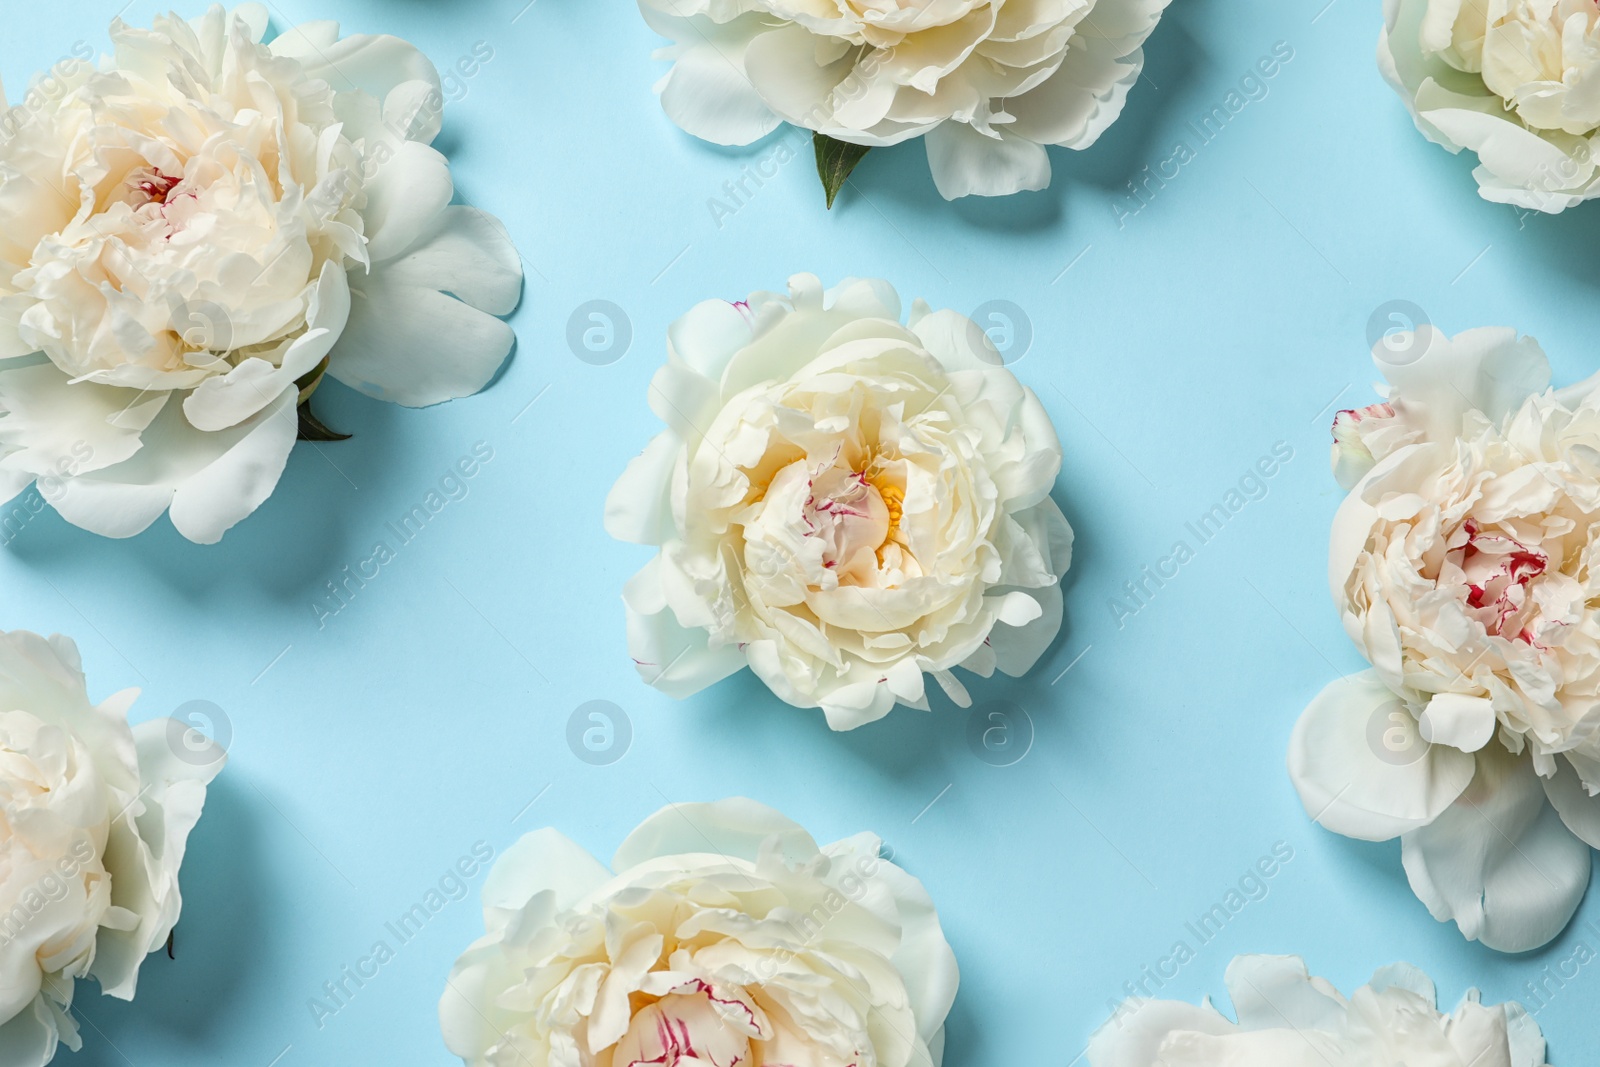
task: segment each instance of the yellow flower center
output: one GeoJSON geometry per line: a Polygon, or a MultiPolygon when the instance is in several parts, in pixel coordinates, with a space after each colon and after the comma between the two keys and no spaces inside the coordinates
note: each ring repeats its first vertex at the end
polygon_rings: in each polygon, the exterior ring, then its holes
{"type": "Polygon", "coordinates": [[[900,525],[903,514],[904,490],[897,486],[890,484],[885,484],[879,481],[872,481],[873,486],[877,489],[889,512],[889,529],[884,541],[893,540],[900,525]]]}

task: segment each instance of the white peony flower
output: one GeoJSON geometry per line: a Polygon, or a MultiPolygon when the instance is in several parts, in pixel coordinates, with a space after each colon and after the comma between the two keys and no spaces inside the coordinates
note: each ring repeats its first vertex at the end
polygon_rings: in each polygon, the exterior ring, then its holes
{"type": "Polygon", "coordinates": [[[256,3],[229,12],[217,6],[193,22],[162,16],[148,32],[113,22],[111,57],[57,71],[50,87],[0,116],[0,498],[10,498],[37,479],[51,479],[48,500],[69,521],[105,536],[130,537],[168,510],[177,529],[193,541],[212,543],[271,494],[297,436],[296,409],[326,373],[370,395],[414,406],[474,393],[491,378],[513,345],[511,329],[494,316],[511,312],[520,295],[521,263],[501,224],[476,209],[455,205],[448,162],[428,144],[439,130],[440,81],[430,61],[410,45],[386,35],[340,38],[336,22],[309,23],[262,45],[268,12],[256,3]]]}
{"type": "Polygon", "coordinates": [[[1001,195],[1047,187],[1052,169],[1044,145],[1086,149],[1115,121],[1143,67],[1142,46],[1170,0],[639,0],[648,24],[675,43],[657,54],[675,63],[658,87],[667,114],[688,133],[725,146],[750,144],[785,121],[856,146],[882,146],[924,136],[935,183],[946,200],[968,195],[1001,195]]]}
{"type": "Polygon", "coordinates": [[[1385,0],[1386,25],[1378,46],[1379,69],[1406,101],[1418,128],[1431,140],[1455,152],[1469,148],[1480,158],[1475,173],[1483,198],[1554,214],[1600,194],[1600,159],[1595,158],[1600,122],[1600,14],[1593,0],[1385,0]]]}
{"type": "Polygon", "coordinates": [[[745,799],[670,806],[645,821],[619,848],[610,871],[554,829],[528,834],[499,859],[484,887],[486,934],[455,964],[439,1009],[449,1049],[473,1067],[580,1067],[755,1067],[937,1067],[942,1057],[943,1025],[958,986],[958,967],[922,883],[880,856],[880,839],[866,832],[820,849],[804,830],[772,809],[745,799]]]}
{"type": "Polygon", "coordinates": [[[1426,325],[1406,339],[1407,361],[1396,363],[1375,350],[1388,382],[1386,403],[1338,416],[1333,465],[1350,492],[1334,521],[1330,562],[1332,590],[1347,632],[1374,669],[1330,685],[1307,709],[1292,738],[1289,766],[1308,812],[1330,830],[1368,841],[1401,837],[1404,865],[1413,889],[1439,920],[1454,920],[1464,935],[1506,952],[1532,949],[1556,937],[1575,911],[1591,878],[1591,846],[1600,847],[1600,514],[1600,377],[1563,390],[1549,390],[1550,366],[1537,344],[1506,329],[1479,329],[1451,338],[1426,325]]]}
{"type": "Polygon", "coordinates": [[[1207,1001],[1199,1006],[1174,1001],[1130,1000],[1094,1034],[1087,1052],[1089,1067],[1497,1067],[1544,1067],[1546,1043],[1536,1022],[1519,1003],[1484,1006],[1476,990],[1470,991],[1452,1014],[1440,1013],[1434,983],[1426,974],[1404,963],[1385,967],[1347,999],[1325,979],[1310,976],[1301,958],[1280,956],[1240,956],[1231,963],[1225,977],[1237,1020],[1230,1020],[1207,1001]]]}
{"type": "Polygon", "coordinates": [[[170,718],[129,726],[126,714],[138,691],[122,691],[96,707],[88,701],[77,648],[69,639],[18,632],[0,633],[0,881],[0,1044],[7,1067],[40,1067],[52,1058],[60,1041],[76,1051],[82,1045],[71,1009],[75,978],[93,977],[107,995],[131,1000],[145,956],[166,943],[182,908],[177,878],[189,834],[201,814],[207,786],[226,761],[222,750],[170,718]]]}
{"type": "Polygon", "coordinates": [[[687,696],[747,665],[779,696],[795,706],[823,708],[833,729],[849,729],[884,716],[898,702],[927,710],[923,673],[931,672],[954,701],[971,703],[951,668],[1022,675],[1039,659],[1058,633],[1063,610],[1059,581],[1070,563],[1072,530],[1049,494],[1061,464],[1061,447],[1042,404],[1011,374],[979,327],[958,313],[913,305],[909,327],[900,323],[900,299],[885,281],[849,281],[825,293],[815,276],[791,278],[789,296],[758,292],[745,303],[704,302],[670,328],[669,358],[651,383],[651,408],[669,425],[628,468],[607,499],[606,528],[621,540],[660,545],[662,551],[626,588],[630,650],[642,677],[673,696],[687,696]]]}

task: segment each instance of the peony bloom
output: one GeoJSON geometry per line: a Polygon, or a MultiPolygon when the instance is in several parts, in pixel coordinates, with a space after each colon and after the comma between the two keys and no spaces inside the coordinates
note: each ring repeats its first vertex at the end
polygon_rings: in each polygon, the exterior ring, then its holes
{"type": "Polygon", "coordinates": [[[1378,1067],[1544,1067],[1545,1042],[1536,1021],[1517,1002],[1485,1007],[1476,990],[1470,991],[1452,1014],[1439,1012],[1435,985],[1427,975],[1405,963],[1385,967],[1348,999],[1323,978],[1312,977],[1299,957],[1241,956],[1231,962],[1225,978],[1238,1021],[1230,1020],[1208,1002],[1199,1007],[1178,1001],[1129,1000],[1093,1036],[1088,1051],[1088,1067],[1378,1067]]]}
{"type": "Polygon", "coordinates": [[[804,830],[775,811],[745,799],[711,803],[670,806],[645,821],[618,849],[611,872],[554,829],[528,834],[499,859],[484,887],[486,935],[467,950],[453,968],[439,1011],[447,1046],[472,1067],[519,1064],[696,1067],[785,1064],[800,1067],[939,1067],[945,1024],[959,976],[932,902],[920,882],[880,856],[880,839],[866,832],[821,849],[804,830]]]}
{"type": "Polygon", "coordinates": [[[1334,520],[1330,567],[1332,590],[1347,632],[1373,668],[1333,684],[1312,702],[1295,730],[1288,764],[1309,814],[1335,832],[1367,840],[1399,838],[1410,884],[1438,920],[1454,920],[1464,935],[1506,952],[1533,949],[1556,936],[1574,913],[1591,877],[1590,847],[1600,847],[1600,552],[1600,378],[1561,390],[1549,390],[1550,368],[1539,345],[1506,329],[1475,329],[1451,339],[1425,326],[1415,333],[1415,360],[1399,365],[1377,360],[1388,380],[1386,403],[1338,416],[1333,465],[1350,491],[1334,520]]]}
{"type": "MultiPolygon", "coordinates": [[[[426,56],[391,36],[340,37],[335,22],[310,23],[263,44],[268,12],[257,3],[227,13],[218,5],[193,22],[163,16],[148,31],[112,23],[113,53],[97,67],[69,61],[0,118],[0,498],[9,498],[39,479],[51,504],[71,523],[110,537],[133,536],[166,510],[184,537],[209,544],[261,504],[274,488],[297,436],[297,411],[325,373],[379,399],[419,406],[470,394],[489,381],[512,347],[512,332],[496,315],[510,313],[520,296],[521,264],[501,224],[479,211],[455,205],[448,162],[428,144],[439,130],[440,80],[426,56]]],[[[309,433],[320,426],[302,409],[309,433]]]]}
{"type": "Polygon", "coordinates": [[[1596,159],[1596,134],[1600,129],[1600,13],[1592,0],[1385,0],[1386,25],[1377,48],[1380,70],[1406,102],[1419,129],[1431,140],[1455,152],[1470,148],[1480,159],[1475,174],[1484,199],[1554,214],[1600,194],[1600,159],[1596,159]]]}
{"type": "Polygon", "coordinates": [[[129,727],[126,714],[138,692],[125,690],[95,707],[88,700],[77,647],[69,640],[17,631],[0,634],[0,744],[0,958],[0,1044],[7,1067],[40,1067],[52,1058],[60,1041],[75,1051],[82,1045],[71,1009],[75,978],[94,977],[105,994],[131,1000],[143,958],[167,942],[181,911],[178,876],[189,834],[201,814],[207,786],[226,761],[221,749],[169,718],[129,727]]]}
{"type": "Polygon", "coordinates": [[[627,469],[607,499],[606,529],[621,540],[661,546],[661,552],[627,586],[629,645],[642,678],[673,696],[687,696],[747,665],[780,697],[796,707],[822,707],[832,728],[849,729],[882,717],[898,702],[927,710],[923,673],[931,673],[954,701],[971,703],[951,668],[1019,675],[1031,668],[1057,635],[1063,615],[1059,580],[1071,561],[1072,530],[1049,495],[1063,455],[1044,407],[1013,375],[975,324],[951,310],[933,312],[919,300],[902,326],[898,295],[883,281],[849,281],[825,293],[813,275],[793,277],[788,296],[757,292],[747,303],[704,302],[670,328],[668,361],[651,383],[651,408],[669,425],[627,469]]]}
{"type": "Polygon", "coordinates": [[[675,43],[658,54],[675,64],[657,88],[668,116],[688,133],[722,145],[747,145],[787,122],[857,146],[882,146],[924,136],[935,183],[946,200],[968,195],[1001,195],[1047,187],[1052,172],[1044,145],[1086,149],[1115,121],[1143,67],[1142,46],[1170,0],[640,0],[640,8],[652,28],[675,43]]]}

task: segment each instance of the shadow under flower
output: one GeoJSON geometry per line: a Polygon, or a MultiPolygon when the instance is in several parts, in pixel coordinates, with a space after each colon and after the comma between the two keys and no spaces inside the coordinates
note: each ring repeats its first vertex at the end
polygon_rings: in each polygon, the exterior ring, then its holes
{"type": "MultiPolygon", "coordinates": [[[[300,600],[326,576],[332,562],[349,555],[349,529],[358,517],[356,487],[342,468],[363,467],[363,481],[371,471],[386,479],[386,465],[371,461],[394,451],[395,417],[393,406],[362,398],[331,380],[318,389],[319,413],[332,427],[354,435],[349,442],[297,442],[276,489],[258,509],[234,526],[217,545],[196,545],[178,534],[164,514],[139,535],[125,539],[106,538],[70,524],[45,506],[13,532],[8,528],[5,549],[26,566],[57,575],[89,569],[110,576],[130,567],[155,574],[191,606],[212,602],[224,584],[240,581],[254,583],[270,596],[288,601],[300,600]]],[[[17,498],[23,508],[33,511],[25,496],[17,498]]]]}

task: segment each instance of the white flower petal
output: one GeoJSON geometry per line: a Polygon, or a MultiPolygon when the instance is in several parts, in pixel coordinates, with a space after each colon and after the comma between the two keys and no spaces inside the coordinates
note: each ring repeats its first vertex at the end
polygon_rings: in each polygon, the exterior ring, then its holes
{"type": "Polygon", "coordinates": [[[34,476],[62,476],[104,468],[131,457],[140,447],[140,434],[159,413],[169,398],[163,393],[148,394],[85,382],[74,384],[51,363],[42,363],[18,367],[0,367],[0,462],[0,470],[24,474],[30,482],[34,476]]]}
{"type": "Polygon", "coordinates": [[[263,38],[269,25],[269,9],[263,4],[250,0],[250,2],[240,3],[226,12],[227,16],[244,24],[249,40],[259,43],[263,38]]]}
{"type": "Polygon", "coordinates": [[[1560,816],[1563,822],[1572,833],[1591,847],[1600,849],[1600,796],[1591,795],[1567,759],[1556,758],[1557,774],[1551,778],[1541,778],[1548,800],[1560,816]]]}
{"type": "Polygon", "coordinates": [[[13,312],[7,308],[5,300],[0,299],[0,360],[8,360],[27,356],[37,351],[35,346],[22,339],[18,331],[18,322],[14,315],[19,315],[25,307],[13,312]]]}
{"type": "Polygon", "coordinates": [[[1453,693],[1443,693],[1432,696],[1418,720],[1422,739],[1435,744],[1443,744],[1467,752],[1476,752],[1484,747],[1494,735],[1497,723],[1492,701],[1485,697],[1453,693]]]}
{"type": "Polygon", "coordinates": [[[656,4],[641,0],[641,9],[657,31],[675,37],[679,44],[663,52],[676,63],[656,87],[664,110],[674,123],[694,136],[722,145],[748,145],[776,128],[780,121],[758,94],[746,72],[746,50],[764,28],[758,15],[748,15],[720,24],[704,18],[673,18],[655,13],[656,4]]]}
{"type": "Polygon", "coordinates": [[[658,545],[671,536],[672,526],[671,505],[669,492],[674,470],[684,456],[683,442],[670,429],[653,438],[642,453],[631,461],[606,498],[604,524],[607,532],[612,538],[633,543],[658,545]]]}
{"type": "Polygon", "coordinates": [[[1311,977],[1304,961],[1298,957],[1254,955],[1238,957],[1228,965],[1225,980],[1241,1029],[1257,1030],[1288,1026],[1298,1030],[1335,1030],[1343,1019],[1347,1002],[1326,981],[1311,977]]]}
{"type": "Polygon", "coordinates": [[[791,862],[802,863],[816,856],[820,848],[805,829],[776,810],[749,799],[736,797],[709,803],[670,804],[642,822],[619,846],[612,861],[613,870],[622,871],[662,857],[680,854],[706,854],[755,861],[769,839],[776,838],[781,851],[791,862]]]}
{"type": "Polygon", "coordinates": [[[315,57],[319,63],[323,54],[338,43],[341,32],[340,23],[335,20],[312,20],[286,29],[271,42],[269,49],[275,55],[292,57],[303,61],[315,57]]]}
{"type": "MultiPolygon", "coordinates": [[[[863,681],[838,686],[819,698],[818,702],[829,728],[835,731],[853,730],[887,716],[896,705],[896,694],[886,682],[869,682],[863,681]]],[[[758,651],[767,651],[771,644],[758,642],[751,646],[751,667],[782,699],[795,704],[803,704],[803,697],[788,690],[786,677],[770,668],[758,651]]]]}
{"type": "Polygon", "coordinates": [[[396,256],[374,265],[390,283],[445,291],[478,310],[497,316],[509,315],[520,302],[523,278],[520,258],[502,222],[476,208],[454,205],[443,208],[430,226],[413,243],[396,256]]]}
{"type": "Polygon", "coordinates": [[[516,335],[505,322],[437,289],[411,284],[389,273],[385,266],[376,266],[367,278],[351,278],[352,307],[348,326],[330,355],[329,375],[372,397],[416,408],[474,394],[488,384],[512,350],[516,335]]]}
{"type": "Polygon", "coordinates": [[[1178,1033],[1228,1034],[1237,1032],[1237,1027],[1208,1004],[1200,1007],[1173,1001],[1131,1000],[1124,1003],[1118,1013],[1093,1033],[1087,1051],[1089,1067],[1157,1067],[1162,1048],[1169,1036],[1178,1033]]]}
{"type": "Polygon", "coordinates": [[[650,409],[681,439],[697,445],[717,414],[718,390],[715,383],[691,369],[683,362],[669,357],[669,361],[661,366],[652,377],[648,395],[650,409]]]}
{"type": "Polygon", "coordinates": [[[486,909],[517,910],[541,893],[552,893],[553,907],[563,909],[575,906],[586,896],[611,878],[611,872],[586,851],[559,832],[546,828],[524,835],[497,859],[484,885],[483,896],[486,909]]]}
{"type": "Polygon", "coordinates": [[[338,92],[360,92],[383,104],[392,92],[411,83],[422,83],[434,94],[435,106],[417,116],[409,126],[396,122],[390,129],[409,134],[413,140],[429,144],[440,130],[443,98],[440,79],[434,64],[414,45],[389,35],[353,35],[339,40],[337,22],[321,21],[285,31],[268,46],[275,55],[292,57],[302,64],[308,77],[325,80],[338,92]]]}
{"type": "Polygon", "coordinates": [[[1374,673],[1369,671],[1332,682],[1311,702],[1295,726],[1289,749],[1289,772],[1307,813],[1324,827],[1347,836],[1376,841],[1387,840],[1430,823],[1447,810],[1474,778],[1474,757],[1445,745],[1427,745],[1415,736],[1416,723],[1402,703],[1374,673]],[[1392,731],[1402,735],[1397,743],[1385,747],[1384,740],[1392,731]]]}
{"type": "Polygon", "coordinates": [[[127,1000],[134,997],[139,966],[147,955],[164,944],[179,919],[182,903],[177,877],[185,855],[188,838],[202,814],[207,787],[226,764],[226,752],[213,744],[209,751],[184,745],[181,757],[172,741],[182,735],[183,725],[167,718],[143,722],[133,728],[142,785],[139,802],[112,826],[114,848],[108,847],[105,862],[112,879],[112,904],[129,909],[141,918],[132,930],[104,930],[98,938],[92,974],[105,994],[127,1000]]]}
{"type": "Polygon", "coordinates": [[[195,429],[210,432],[225,430],[253,416],[318,366],[344,331],[350,313],[350,295],[346,273],[329,262],[324,269],[310,299],[307,315],[307,332],[294,340],[285,351],[278,366],[261,358],[249,357],[225,375],[209,377],[182,402],[185,416],[195,429]]]}
{"type": "MultiPolygon", "coordinates": [[[[794,25],[778,25],[752,37],[745,52],[744,70],[775,123],[780,115],[784,121],[829,135],[847,135],[853,143],[870,144],[884,143],[882,138],[867,131],[854,130],[841,122],[837,113],[843,101],[831,95],[852,72],[849,54],[818,47],[817,39],[804,28],[794,25]]],[[[857,93],[862,90],[853,80],[847,87],[857,93]]]]}
{"type": "MultiPolygon", "coordinates": [[[[412,406],[424,406],[477,393],[493,378],[513,346],[516,337],[508,325],[493,316],[512,311],[521,297],[521,261],[500,222],[470,207],[444,207],[395,256],[374,265],[368,277],[353,279],[350,323],[330,356],[329,374],[368,395],[412,406]]],[[[413,226],[408,222],[400,228],[409,234],[413,226]]]]}
{"type": "Polygon", "coordinates": [[[669,351],[697,373],[714,381],[719,379],[731,359],[753,339],[752,316],[734,304],[723,300],[708,300],[697,305],[670,325],[668,331],[669,351]]]}
{"type": "Polygon", "coordinates": [[[106,537],[127,537],[141,532],[170,506],[173,525],[186,537],[198,543],[215,543],[230,527],[255,510],[274,489],[297,435],[296,402],[299,393],[292,386],[263,411],[227,431],[206,434],[187,425],[179,405],[170,405],[144,433],[144,448],[130,460],[98,471],[66,479],[58,497],[50,502],[68,521],[106,537]]]}
{"type": "MultiPolygon", "coordinates": [[[[1041,85],[1007,102],[1007,110],[1017,119],[1008,129],[1017,136],[1043,144],[1054,144],[1078,150],[1090,147],[1121,114],[1131,87],[1138,81],[1144,63],[1142,50],[1127,52],[1100,39],[1090,38],[1081,56],[1076,55],[1041,85]]],[[[1098,11],[1087,20],[1092,25],[1099,23],[1101,16],[1098,11]]]]}
{"type": "Polygon", "coordinates": [[[996,621],[1002,624],[1013,627],[1021,627],[1040,619],[1043,614],[1039,601],[1027,593],[1011,592],[995,599],[994,609],[996,621]]]}
{"type": "Polygon", "coordinates": [[[442,154],[425,144],[408,142],[398,147],[392,158],[383,163],[366,186],[368,201],[363,213],[368,250],[373,264],[377,265],[407,252],[438,225],[439,217],[454,196],[454,187],[447,160],[442,154]]]}
{"type": "Polygon", "coordinates": [[[1462,420],[1468,411],[1481,411],[1492,421],[1499,421],[1522,404],[1527,397],[1550,386],[1550,363],[1533,337],[1518,337],[1515,330],[1504,328],[1474,328],[1451,337],[1425,323],[1415,331],[1415,340],[1401,342],[1404,348],[1421,352],[1414,359],[1398,363],[1384,358],[1382,345],[1374,349],[1374,362],[1394,387],[1392,404],[1403,419],[1423,429],[1429,441],[1453,441],[1462,430],[1462,420]]]}
{"type": "MultiPolygon", "coordinates": [[[[57,1017],[43,997],[37,995],[23,1010],[0,1025],[0,1061],[15,1067],[43,1067],[54,1058],[58,1045],[58,1038],[68,1036],[58,1033],[57,1017]]],[[[82,1043],[71,1040],[68,1047],[75,1049],[82,1043]]]]}
{"type": "Polygon", "coordinates": [[[1546,1043],[1538,1025],[1530,1013],[1519,1004],[1506,1004],[1508,1041],[1510,1052],[1508,1067],[1544,1067],[1546,1060],[1546,1043]]]}
{"type": "MultiPolygon", "coordinates": [[[[1059,587],[1049,586],[1025,594],[1040,605],[1041,614],[1021,627],[1013,627],[1000,620],[1001,625],[992,630],[982,651],[993,659],[993,667],[1012,677],[1021,677],[1030,671],[1054,642],[1060,631],[1063,617],[1063,598],[1059,587]]],[[[961,664],[971,670],[975,669],[970,662],[961,664]]]]}
{"type": "Polygon", "coordinates": [[[521,980],[522,975],[513,971],[502,952],[486,938],[461,956],[452,969],[438,1008],[444,1043],[451,1053],[472,1064],[487,1064],[490,1050],[503,1041],[507,1031],[516,1021],[516,1014],[498,1005],[499,994],[521,980]]]}
{"type": "Polygon", "coordinates": [[[628,648],[638,673],[647,683],[674,697],[687,697],[743,668],[747,662],[737,649],[726,647],[711,649],[705,629],[683,627],[666,604],[660,582],[658,557],[629,582],[626,591],[628,648]]]}
{"type": "Polygon", "coordinates": [[[1004,132],[994,137],[986,136],[961,123],[945,122],[928,133],[925,138],[929,162],[938,191],[947,201],[970,195],[999,196],[1046,188],[1050,182],[1051,166],[1045,149],[1035,142],[1004,132]]]}
{"type": "Polygon", "coordinates": [[[1554,145],[1513,121],[1474,110],[1457,108],[1439,108],[1422,111],[1423,116],[1452,141],[1477,153],[1484,166],[1498,177],[1517,186],[1536,184],[1543,175],[1558,173],[1567,162],[1567,155],[1554,145]]]}
{"type": "Polygon", "coordinates": [[[1198,1008],[1178,1002],[1129,999],[1095,1035],[1088,1051],[1090,1067],[1339,1067],[1385,1063],[1413,1067],[1543,1067],[1543,1040],[1520,1004],[1483,1005],[1474,989],[1451,1016],[1440,1013],[1432,980],[1404,963],[1383,969],[1347,999],[1325,979],[1310,976],[1303,962],[1295,957],[1240,956],[1227,969],[1228,986],[1240,1020],[1235,1026],[1206,1004],[1198,1008]]]}
{"type": "Polygon", "coordinates": [[[933,900],[921,881],[889,862],[876,864],[876,877],[888,886],[894,898],[898,922],[901,928],[901,942],[892,960],[905,978],[912,1009],[919,1023],[919,1037],[931,1045],[936,1039],[953,1004],[959,984],[959,970],[955,956],[943,932],[933,900]]]}
{"type": "Polygon", "coordinates": [[[1548,943],[1566,927],[1588,887],[1592,864],[1590,847],[1571,834],[1550,804],[1526,756],[1516,757],[1490,747],[1477,756],[1478,770],[1472,783],[1455,804],[1428,825],[1406,833],[1402,839],[1402,859],[1413,890],[1439,921],[1455,921],[1464,937],[1503,952],[1526,952],[1548,943]]]}

